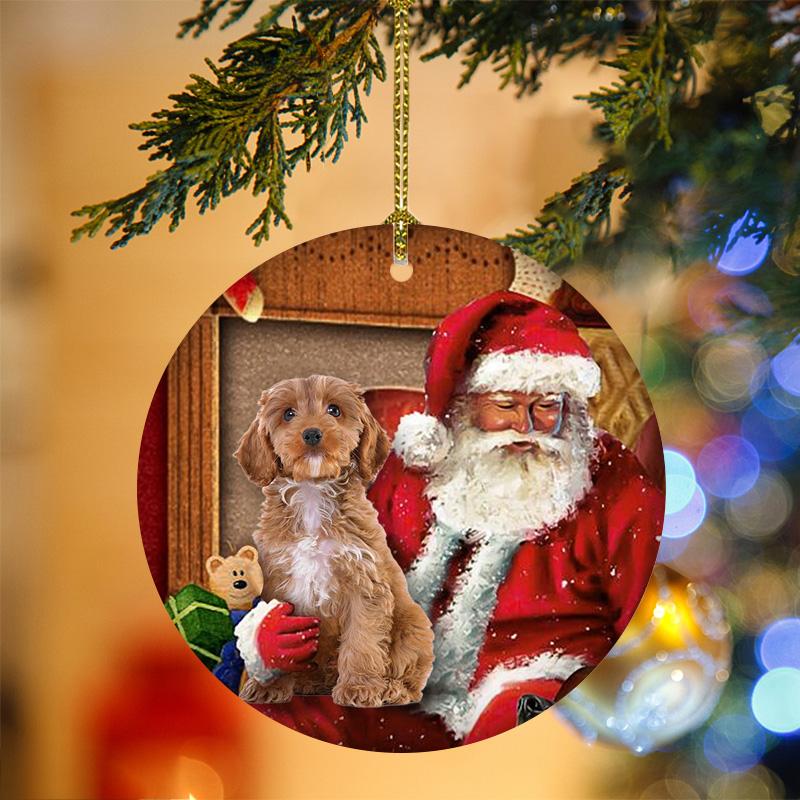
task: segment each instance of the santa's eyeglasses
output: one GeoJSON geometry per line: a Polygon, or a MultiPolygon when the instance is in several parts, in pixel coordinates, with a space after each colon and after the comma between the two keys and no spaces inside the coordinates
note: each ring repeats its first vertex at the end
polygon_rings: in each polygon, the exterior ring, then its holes
{"type": "Polygon", "coordinates": [[[520,419],[523,415],[527,423],[528,431],[550,435],[557,435],[562,429],[566,404],[566,393],[553,393],[538,395],[531,395],[499,393],[492,395],[488,398],[500,417],[505,417],[509,422],[515,419],[520,419]]]}

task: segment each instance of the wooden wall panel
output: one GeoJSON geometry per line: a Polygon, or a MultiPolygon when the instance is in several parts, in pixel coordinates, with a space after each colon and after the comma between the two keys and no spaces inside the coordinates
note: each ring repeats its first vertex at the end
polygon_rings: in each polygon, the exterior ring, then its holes
{"type": "Polygon", "coordinates": [[[171,594],[190,582],[201,584],[205,582],[204,564],[207,557],[219,551],[219,318],[213,315],[205,315],[195,324],[181,344],[170,362],[167,374],[168,390],[168,590],[171,594]]]}
{"type": "MultiPolygon", "coordinates": [[[[410,231],[409,257],[415,271],[412,279],[402,284],[388,278],[392,258],[392,228],[388,224],[354,229],[327,235],[295,247],[269,260],[256,269],[255,274],[265,297],[264,318],[433,328],[445,315],[476,297],[509,287],[514,277],[514,258],[509,248],[477,235],[429,226],[413,226],[410,231]]],[[[215,312],[225,315],[233,313],[223,301],[214,305],[215,312]]]]}

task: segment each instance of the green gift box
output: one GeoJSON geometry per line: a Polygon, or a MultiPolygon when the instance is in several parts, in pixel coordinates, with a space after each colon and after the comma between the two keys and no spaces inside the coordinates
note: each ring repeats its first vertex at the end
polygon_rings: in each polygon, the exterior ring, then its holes
{"type": "Polygon", "coordinates": [[[226,601],[196,584],[189,584],[174,595],[168,597],[165,608],[178,630],[194,652],[209,669],[213,669],[220,661],[220,653],[224,644],[234,638],[234,628],[226,601]]]}

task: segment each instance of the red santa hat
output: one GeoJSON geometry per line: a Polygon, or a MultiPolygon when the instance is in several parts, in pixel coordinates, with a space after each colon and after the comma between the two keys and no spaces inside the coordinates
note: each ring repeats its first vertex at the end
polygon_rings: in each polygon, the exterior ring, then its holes
{"type": "Polygon", "coordinates": [[[587,344],[579,335],[575,324],[558,310],[533,298],[510,291],[498,291],[474,301],[447,316],[433,333],[426,359],[426,412],[409,414],[401,419],[392,446],[409,467],[427,468],[442,460],[450,448],[450,433],[443,421],[454,397],[459,394],[498,391],[515,391],[529,393],[548,393],[565,392],[584,401],[599,392],[601,374],[587,344]]]}

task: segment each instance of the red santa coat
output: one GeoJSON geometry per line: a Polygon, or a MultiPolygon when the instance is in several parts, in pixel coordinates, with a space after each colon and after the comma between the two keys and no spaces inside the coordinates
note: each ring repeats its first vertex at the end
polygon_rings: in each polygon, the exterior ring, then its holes
{"type": "MultiPolygon", "coordinates": [[[[537,532],[511,549],[502,574],[486,594],[487,615],[476,628],[452,632],[447,647],[437,649],[437,660],[421,706],[386,709],[344,709],[327,698],[295,698],[289,705],[260,707],[266,714],[298,730],[327,741],[370,750],[399,751],[435,749],[475,741],[500,733],[515,726],[517,700],[526,693],[554,700],[575,675],[601,661],[629,621],[644,591],[655,560],[663,522],[664,498],[645,473],[635,455],[609,434],[601,433],[591,469],[592,485],[573,513],[553,529],[537,532]],[[461,671],[448,672],[451,662],[466,665],[461,671]]],[[[426,495],[427,475],[407,468],[397,455],[392,454],[369,493],[394,555],[410,578],[436,522],[426,495]]],[[[478,557],[475,551],[485,546],[459,542],[447,563],[443,583],[428,607],[439,645],[447,634],[445,619],[460,602],[480,615],[480,599],[460,597],[465,569],[478,557]]]]}

